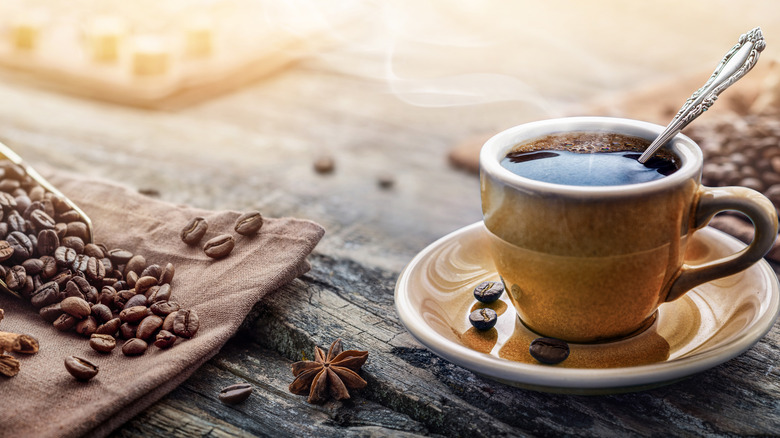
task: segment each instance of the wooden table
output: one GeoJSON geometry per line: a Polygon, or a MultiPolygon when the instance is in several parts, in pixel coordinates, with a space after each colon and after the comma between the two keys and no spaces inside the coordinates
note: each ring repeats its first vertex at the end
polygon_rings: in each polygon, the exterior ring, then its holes
{"type": "MultiPolygon", "coordinates": [[[[701,50],[684,58],[682,49],[671,50],[681,62],[652,64],[653,53],[636,54],[604,33],[577,41],[577,27],[566,33],[567,49],[549,52],[549,63],[538,61],[538,73],[526,75],[525,84],[546,102],[492,101],[466,106],[427,107],[408,104],[413,95],[393,95],[398,85],[367,76],[382,69],[383,56],[365,57],[347,49],[304,60],[266,79],[228,94],[169,111],[142,110],[77,98],[19,84],[17,74],[0,85],[0,139],[35,166],[50,166],[122,182],[158,199],[212,209],[259,210],[269,217],[294,216],[315,220],[326,228],[326,236],[311,257],[312,271],[258,303],[235,338],[181,386],[114,432],[116,436],[437,436],[678,435],[780,435],[780,327],[776,327],[751,350],[729,362],[675,384],[638,393],[601,396],[554,395],[515,388],[486,379],[443,360],[415,341],[400,323],[393,306],[393,290],[400,271],[415,254],[440,236],[481,219],[478,177],[450,166],[446,154],[458,143],[527,121],[576,111],[580,103],[606,92],[624,92],[637,84],[667,79],[676,71],[693,72],[716,62],[739,33],[752,27],[742,22],[729,24],[726,34],[704,30],[699,34],[674,28],[658,39],[665,43],[682,36],[709,41],[701,50]],[[292,379],[289,364],[340,337],[348,348],[369,349],[371,358],[362,372],[369,384],[350,401],[313,405],[286,390],[292,379]],[[606,77],[592,68],[574,76],[551,59],[590,46],[581,56],[608,70],[606,77]],[[257,388],[250,400],[235,407],[222,404],[216,397],[221,388],[245,380],[257,388]],[[336,159],[332,174],[315,173],[312,162],[323,154],[336,159]],[[378,183],[389,178],[394,183],[388,189],[378,183]]],[[[424,62],[430,51],[410,51],[410,62],[424,62]]],[[[687,11],[690,17],[708,8],[698,2],[687,11]]],[[[553,7],[535,6],[548,20],[553,7]]],[[[529,32],[544,30],[544,25],[531,23],[529,32]]],[[[629,13],[634,19],[648,11],[640,9],[629,13]]],[[[629,22],[618,27],[628,33],[629,22]]],[[[576,23],[574,10],[568,24],[576,23]]]]}

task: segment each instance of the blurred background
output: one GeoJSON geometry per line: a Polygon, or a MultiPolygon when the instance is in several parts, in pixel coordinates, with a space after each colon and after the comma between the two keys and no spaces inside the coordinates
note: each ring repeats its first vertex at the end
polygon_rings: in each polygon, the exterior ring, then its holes
{"type": "Polygon", "coordinates": [[[272,216],[295,215],[325,224],[329,234],[320,248],[340,255],[363,249],[365,260],[399,270],[411,255],[435,238],[481,218],[478,181],[469,164],[483,139],[510,126],[533,120],[575,114],[627,115],[614,103],[635,100],[648,111],[647,119],[665,124],[660,109],[675,111],[705,79],[742,34],[760,25],[768,42],[760,63],[736,88],[772,90],[765,82],[780,51],[780,7],[772,0],[737,2],[722,0],[627,2],[615,0],[489,1],[478,0],[390,1],[220,0],[102,1],[4,0],[0,5],[0,139],[35,166],[113,180],[167,201],[217,209],[259,209],[272,216]],[[374,241],[383,242],[382,248],[366,248],[374,241]],[[452,161],[453,151],[461,151],[460,161],[452,161]]]}

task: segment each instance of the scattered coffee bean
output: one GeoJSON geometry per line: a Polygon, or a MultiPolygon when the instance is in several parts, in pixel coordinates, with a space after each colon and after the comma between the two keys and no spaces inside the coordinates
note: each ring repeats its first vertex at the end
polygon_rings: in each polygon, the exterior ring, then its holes
{"type": "Polygon", "coordinates": [[[64,360],[65,367],[72,376],[81,381],[87,381],[98,375],[99,367],[88,360],[74,356],[69,356],[64,360]]]}
{"type": "Polygon", "coordinates": [[[395,183],[395,179],[392,175],[388,174],[382,174],[377,177],[377,183],[380,188],[385,189],[389,189],[393,187],[395,183]]]}
{"type": "Polygon", "coordinates": [[[229,234],[224,234],[215,237],[206,242],[203,248],[203,250],[207,256],[215,259],[222,258],[230,254],[235,245],[235,240],[233,236],[229,234]]]}
{"type": "Polygon", "coordinates": [[[325,174],[332,173],[335,168],[335,159],[331,156],[328,155],[320,157],[315,160],[313,165],[316,172],[321,174],[325,174]]]}
{"type": "Polygon", "coordinates": [[[218,397],[223,403],[230,404],[235,404],[240,403],[249,398],[253,389],[252,385],[245,383],[235,384],[227,387],[221,390],[218,397]]]}
{"type": "Polygon", "coordinates": [[[154,315],[149,315],[140,322],[136,331],[136,337],[140,339],[147,340],[152,337],[163,324],[163,320],[160,316],[154,315]]]}
{"type": "Polygon", "coordinates": [[[96,351],[103,353],[110,353],[116,346],[116,341],[114,337],[110,335],[106,334],[100,334],[96,333],[91,335],[89,345],[96,351]]]}
{"type": "Polygon", "coordinates": [[[198,330],[199,326],[199,320],[198,316],[194,311],[188,310],[180,310],[176,312],[173,324],[173,330],[176,335],[188,338],[193,337],[198,330]]]}
{"type": "Polygon", "coordinates": [[[542,363],[549,364],[557,364],[563,361],[569,356],[570,350],[568,344],[564,341],[554,338],[542,337],[544,338],[538,338],[531,342],[529,350],[530,353],[533,358],[542,363]]]}
{"type": "Polygon", "coordinates": [[[488,330],[494,327],[497,321],[497,313],[493,309],[487,308],[481,308],[473,311],[469,316],[469,320],[473,327],[479,330],[488,330]]]}
{"type": "Polygon", "coordinates": [[[195,245],[203,238],[207,231],[208,227],[208,223],[204,217],[195,217],[181,230],[180,237],[183,242],[189,245],[195,245]]]}
{"type": "Polygon", "coordinates": [[[497,301],[504,292],[504,286],[503,282],[485,281],[476,286],[473,292],[475,298],[482,303],[491,303],[497,301]]]}
{"type": "Polygon", "coordinates": [[[129,339],[123,346],[122,349],[123,354],[127,356],[135,356],[144,354],[148,347],[148,344],[144,341],[140,339],[136,338],[129,339]]]}
{"type": "Polygon", "coordinates": [[[155,337],[154,345],[161,349],[166,349],[171,347],[176,343],[177,338],[174,334],[170,332],[165,330],[161,330],[155,337]]]}
{"type": "Polygon", "coordinates": [[[247,212],[238,217],[234,228],[237,233],[242,235],[249,236],[255,235],[259,231],[263,224],[263,218],[259,212],[255,211],[247,212]]]}

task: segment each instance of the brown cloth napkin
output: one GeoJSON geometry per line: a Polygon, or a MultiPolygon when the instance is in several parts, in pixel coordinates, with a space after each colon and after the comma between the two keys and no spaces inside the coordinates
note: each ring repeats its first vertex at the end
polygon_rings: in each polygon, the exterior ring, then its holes
{"type": "Polygon", "coordinates": [[[103,436],[158,400],[185,380],[201,365],[216,354],[235,332],[254,304],[264,296],[306,272],[311,268],[306,259],[324,233],[323,228],[314,222],[290,218],[267,218],[258,235],[250,238],[238,235],[232,230],[239,212],[227,211],[209,211],[170,204],[142,196],[130,189],[109,183],[57,172],[47,174],[47,179],[80,206],[93,220],[95,241],[111,248],[122,248],[145,256],[148,263],[173,263],[176,269],[172,284],[173,298],[186,308],[196,311],[200,319],[200,329],[194,338],[178,342],[172,349],[164,350],[151,346],[142,357],[125,357],[120,350],[121,344],[109,355],[99,354],[90,348],[86,339],[74,333],[61,333],[40,318],[37,311],[28,303],[0,292],[0,307],[6,311],[0,329],[35,336],[40,342],[40,352],[30,356],[17,355],[22,369],[13,379],[0,376],[0,436],[45,437],[103,436]],[[199,247],[188,247],[179,238],[180,229],[194,216],[204,216],[210,225],[203,242],[217,234],[232,233],[236,238],[235,248],[228,257],[218,260],[209,259],[199,247]],[[81,356],[100,366],[100,373],[89,382],[78,382],[66,370],[62,361],[69,355],[81,356]]]}

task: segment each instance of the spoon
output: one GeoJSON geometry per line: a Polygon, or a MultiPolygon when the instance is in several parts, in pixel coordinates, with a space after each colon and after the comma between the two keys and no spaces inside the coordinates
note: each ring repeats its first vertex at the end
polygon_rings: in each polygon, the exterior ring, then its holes
{"type": "Polygon", "coordinates": [[[663,132],[658,136],[638,159],[639,163],[644,163],[662,146],[692,121],[708,109],[717,99],[721,92],[741,78],[750,71],[757,62],[761,51],[765,48],[765,41],[759,26],[747,33],[740,36],[738,43],[727,53],[706,83],[690,96],[663,132]]]}

